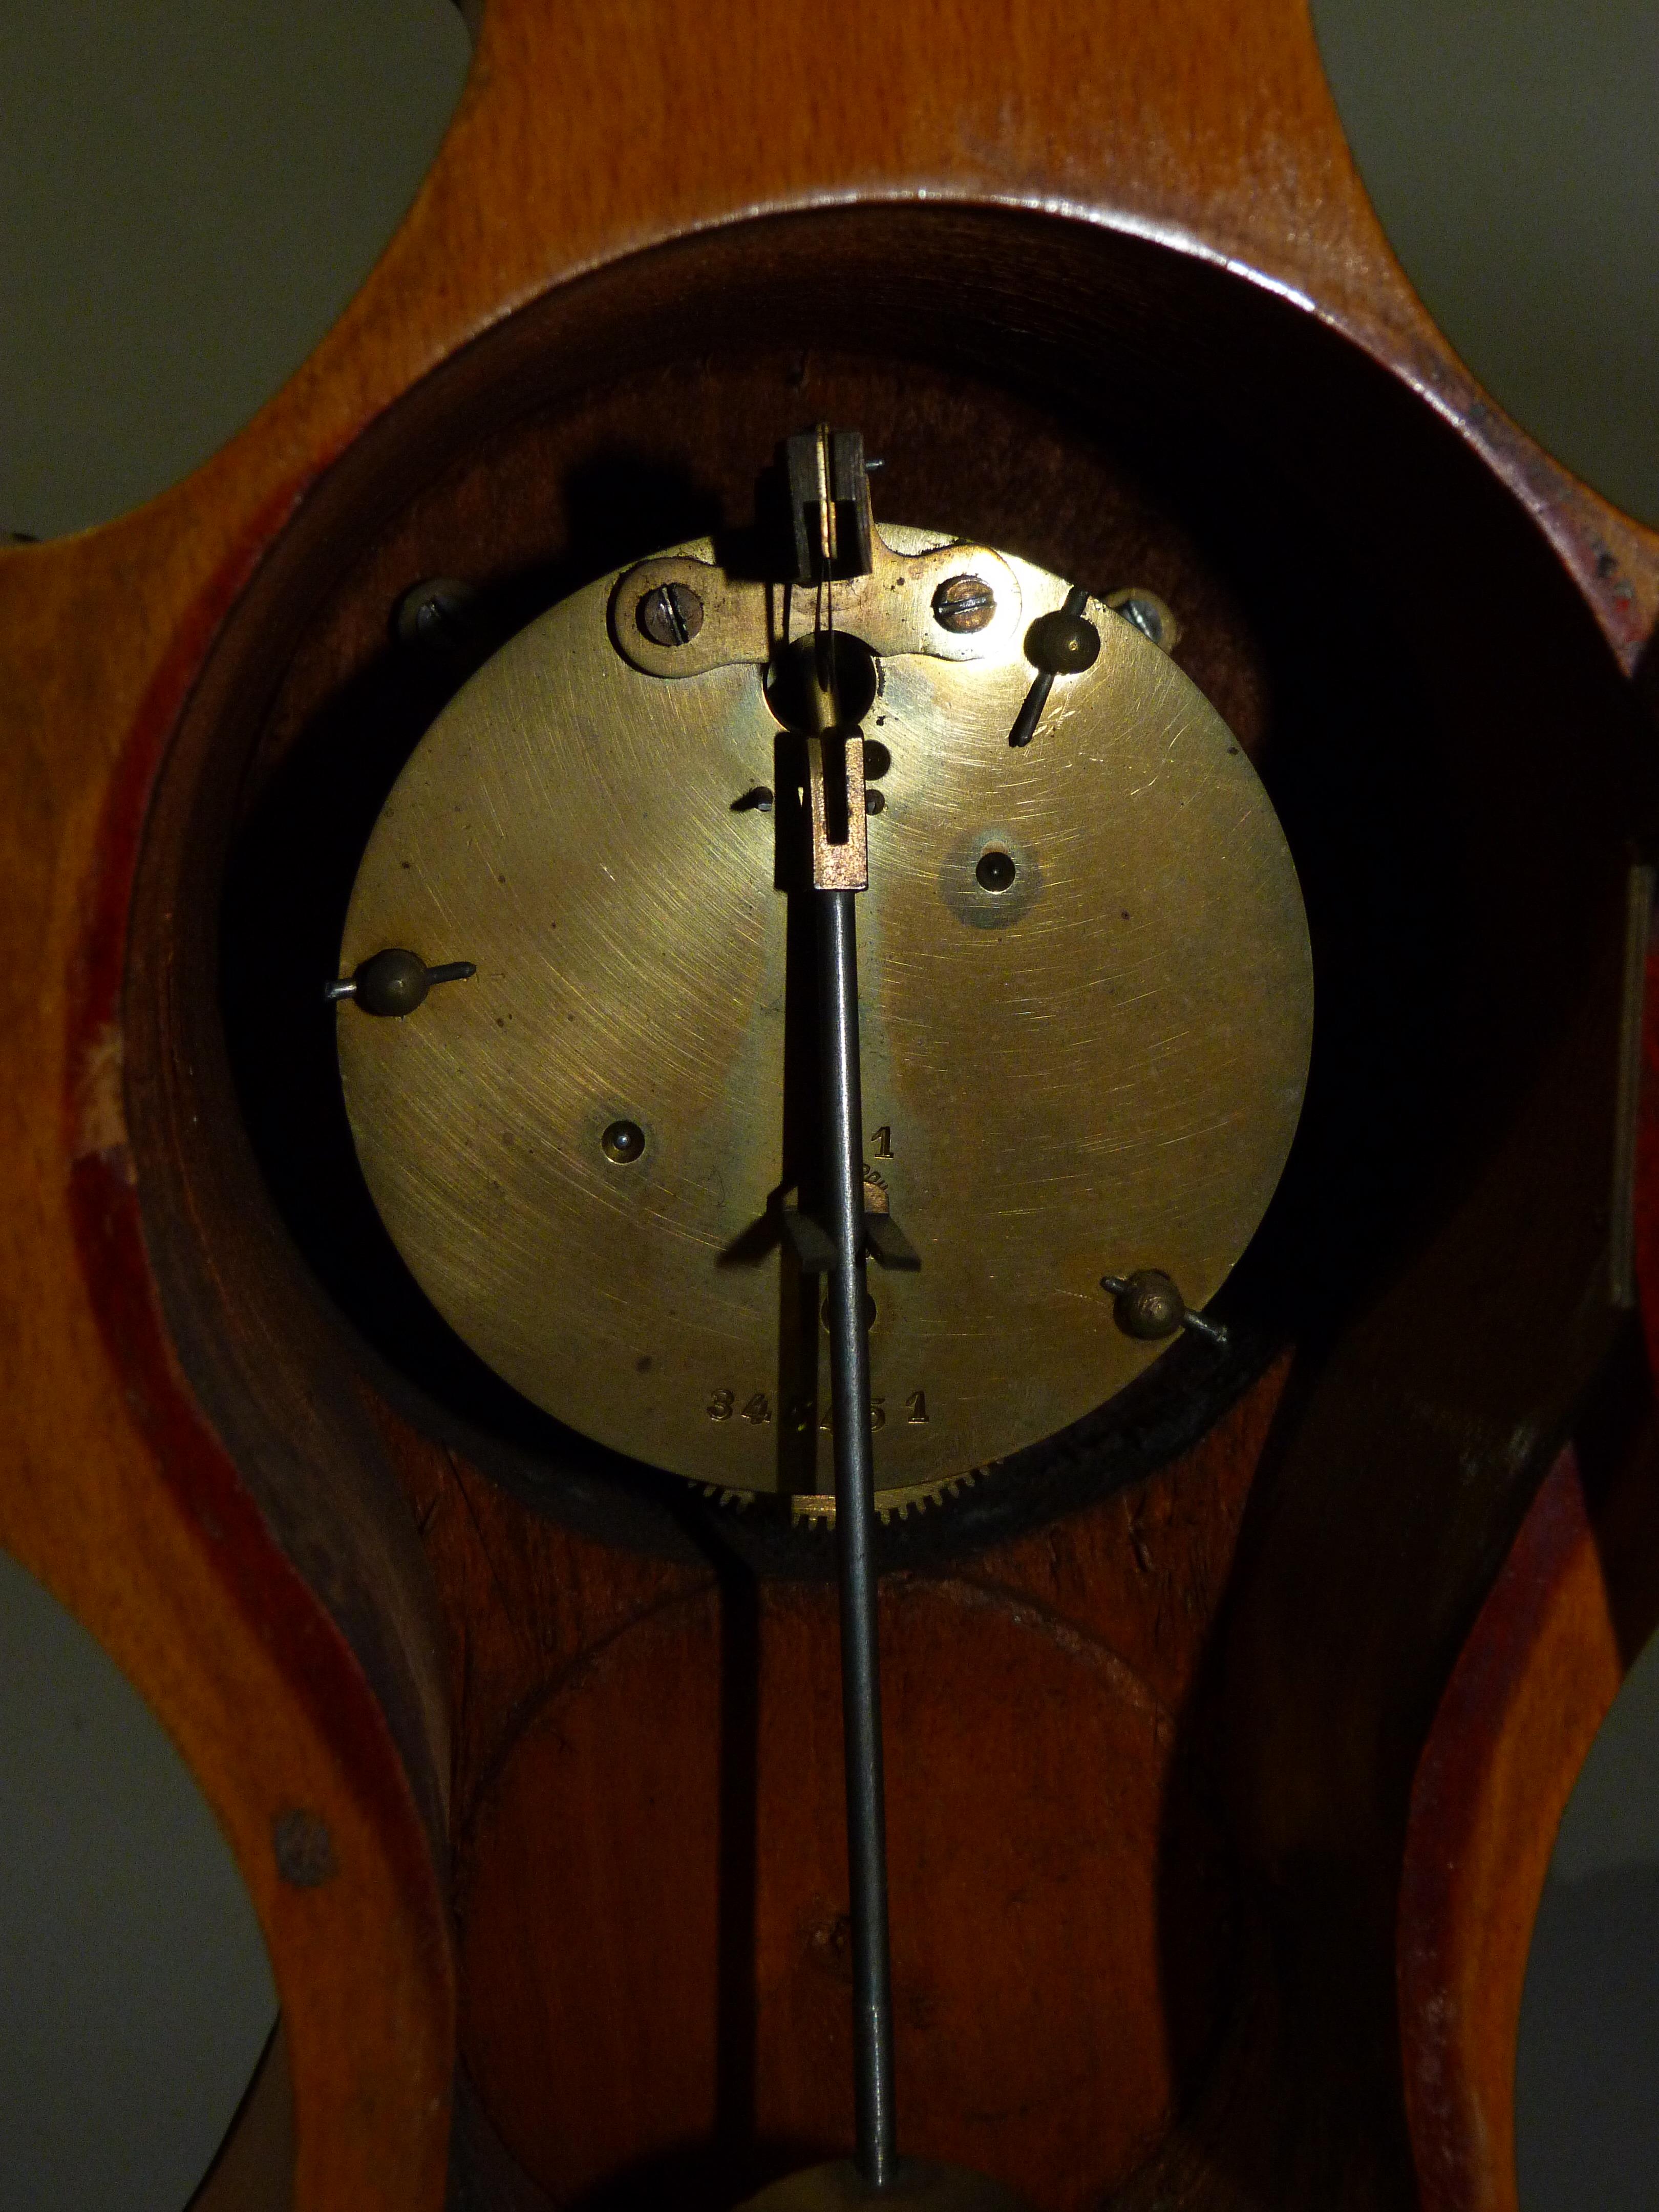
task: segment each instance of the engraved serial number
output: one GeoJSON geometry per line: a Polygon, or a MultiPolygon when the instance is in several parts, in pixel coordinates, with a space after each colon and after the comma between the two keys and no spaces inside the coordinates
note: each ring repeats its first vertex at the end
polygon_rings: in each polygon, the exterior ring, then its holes
{"type": "MultiPolygon", "coordinates": [[[[710,1422],[720,1423],[739,1419],[757,1426],[772,1424],[775,1415],[768,1394],[757,1390],[739,1407],[738,1392],[728,1388],[713,1390],[704,1410],[710,1422]]],[[[903,1423],[907,1425],[925,1425],[930,1421],[926,1392],[920,1389],[909,1393],[903,1400],[903,1423]]],[[[812,1425],[813,1407],[810,1401],[801,1401],[783,1408],[783,1422],[793,1433],[805,1433],[812,1425]]],[[[871,1425],[873,1431],[884,1426],[888,1419],[884,1395],[873,1395],[871,1401],[871,1425]]],[[[831,1413],[826,1407],[818,1417],[817,1428],[823,1433],[830,1432],[831,1413]]]]}

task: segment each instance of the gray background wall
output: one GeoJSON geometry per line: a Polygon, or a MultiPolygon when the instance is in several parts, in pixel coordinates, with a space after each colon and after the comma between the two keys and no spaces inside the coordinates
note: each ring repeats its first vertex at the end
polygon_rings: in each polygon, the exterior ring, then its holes
{"type": "MultiPolygon", "coordinates": [[[[358,285],[417,186],[462,84],[466,40],[448,0],[6,0],[0,13],[0,526],[47,537],[105,520],[176,480],[234,431],[301,362],[358,285]]],[[[178,2212],[211,2155],[268,2033],[276,2000],[256,1924],[217,1832],[166,1737],[102,1654],[18,1566],[0,1554],[0,2203],[15,2212],[178,2212]]],[[[1659,522],[1658,0],[1316,0],[1316,20],[1346,124],[1395,248],[1444,329],[1499,399],[1563,459],[1637,514],[1659,522]]],[[[1659,2189],[1659,1651],[1649,1652],[1613,1711],[1564,1822],[1529,1972],[1518,2082],[1524,2212],[1646,2212],[1659,2189]]]]}

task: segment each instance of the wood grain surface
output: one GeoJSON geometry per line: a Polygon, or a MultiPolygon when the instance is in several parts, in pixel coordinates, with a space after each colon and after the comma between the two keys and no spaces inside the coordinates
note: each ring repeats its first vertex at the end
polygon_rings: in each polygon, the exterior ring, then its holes
{"type": "MultiPolygon", "coordinates": [[[[730,2204],[754,2185],[851,2146],[850,2015],[834,1589],[826,1583],[647,1575],[541,1521],[458,1463],[433,1460],[417,1482],[442,1586],[473,1633],[458,1696],[467,1719],[457,1796],[463,2051],[472,2081],[502,2137],[554,2200],[730,2204]]],[[[1232,1985],[1234,1893],[1198,1680],[1254,1470],[1285,1380],[1282,1363],[1187,1461],[1059,1533],[1033,1535],[940,1575],[889,1577],[882,1616],[902,2107],[914,2151],[1000,2174],[1039,2205],[1093,2203],[1153,2148],[1208,2050],[1232,1985]]]]}
{"type": "Polygon", "coordinates": [[[1636,1255],[1640,1314],[1577,1432],[1543,1482],[1457,1661],[1417,1766],[1402,1869],[1397,1945],[1405,2089],[1424,2212],[1517,2212],[1514,2075],[1530,1940],[1563,1812],[1597,1730],[1659,1620],[1659,1446],[1651,1379],[1659,1370],[1659,955],[1648,952],[1641,1083],[1637,1131],[1636,1255]]]}
{"type": "Polygon", "coordinates": [[[1594,1737],[1628,1669],[1659,1620],[1659,1506],[1655,1505],[1659,1455],[1650,1408],[1635,1435],[1612,1439],[1619,1457],[1587,1473],[1583,1452],[1569,1448],[1547,1478],[1459,1659],[1416,1776],[1401,1885],[1399,1958],[1404,2080],[1425,2212],[1516,2212],[1515,2067],[1528,1951],[1561,1814],[1594,1737]]]}
{"type": "MultiPolygon", "coordinates": [[[[0,554],[0,722],[9,801],[0,827],[0,1395],[9,1441],[0,1537],[105,1642],[173,1734],[232,1842],[270,1946],[285,2021],[294,2097],[293,2202],[307,2207],[434,2206],[444,2192],[453,2006],[444,1848],[452,1704],[460,1722],[458,1805],[482,1787],[480,1691],[492,1645],[530,1638],[507,1672],[549,1714],[539,1684],[580,1615],[580,1649],[610,1606],[605,1584],[641,1577],[704,1643],[714,1632],[691,1568],[544,1558],[533,1603],[501,1603],[501,1547],[461,1567],[441,1528],[464,1512],[459,1486],[426,1528],[434,1575],[422,1561],[398,1477],[435,1447],[388,1416],[378,1386],[339,1382],[306,1397],[309,1346],[326,1361],[339,1324],[293,1258],[274,1214],[255,1222],[242,1249],[247,1279],[281,1279],[234,1347],[240,1294],[191,1212],[217,1177],[215,1145],[191,1120],[191,994],[214,990],[209,951],[177,957],[156,905],[133,921],[139,848],[184,854],[193,807],[235,815],[237,792],[212,795],[213,739],[281,666],[255,670],[250,635],[204,671],[233,615],[271,617],[263,652],[280,660],[301,627],[293,610],[328,586],[329,517],[395,503],[397,461],[425,428],[462,452],[470,377],[494,380],[506,356],[467,349],[483,332],[525,336],[520,373],[585,339],[595,376],[640,363],[600,330],[658,299],[629,257],[695,237],[718,258],[726,226],[859,206],[1022,218],[972,249],[1016,308],[1045,313],[1056,356],[1066,267],[1146,325],[1182,297],[1290,336],[1296,411],[1322,452],[1368,377],[1441,426],[1461,513],[1489,514],[1480,574],[1425,520],[1429,655],[1455,720],[1458,649],[1504,605],[1549,606],[1548,649],[1531,665],[1519,646],[1480,665],[1524,730],[1531,800],[1494,772],[1459,787],[1456,805],[1490,810],[1493,850],[1513,817],[1522,858],[1469,895],[1498,940],[1493,897],[1524,945],[1513,995],[1477,1028],[1494,1091],[1510,1086],[1500,1143],[1450,1179],[1434,1232],[1339,1341],[1309,1352],[1286,1398],[1240,1549],[1219,1667],[1242,1905],[1240,1988],[1220,2059],[1125,2201],[1205,2203],[1409,2202],[1411,2163],[1399,2092],[1393,1901],[1416,1751],[1464,1635],[1607,1342],[1588,1288],[1607,1187],[1606,1098],[1598,1077],[1611,1054],[1598,886],[1633,818],[1612,685],[1638,660],[1659,604],[1659,542],[1573,482],[1486,401],[1426,321],[1364,201],[1297,1],[838,10],[817,53],[792,16],[729,4],[713,21],[663,1],[489,0],[468,89],[433,172],[360,297],[312,359],[238,438],[185,483],[139,512],[81,538],[0,554]],[[198,716],[175,816],[149,817],[187,708],[198,716]],[[1550,969],[1535,901],[1579,899],[1550,969]],[[1566,856],[1527,876],[1545,817],[1558,815],[1566,856]],[[214,1154],[168,1182],[146,1148],[214,1154]],[[126,991],[146,1008],[130,1087],[126,991]]],[[[477,1805],[478,1944],[492,1937],[483,1844],[512,1791],[556,1788],[526,1748],[477,1805]]],[[[1103,2185],[1170,2081],[1144,2053],[1144,2076],[1090,2154],[1103,2185]]],[[[548,2154],[521,2102],[533,2053],[501,2058],[495,2122],[548,2154]]],[[[902,227],[872,232],[866,261],[897,299],[927,268],[902,266],[902,227]]],[[[966,1618],[961,1598],[915,1597],[927,1651],[949,1648],[966,1618]]],[[[597,2108],[586,2140],[556,2154],[562,2187],[617,2149],[597,2108]]],[[[829,2104],[780,2092],[769,2126],[829,2130],[829,2104]]],[[[836,246],[830,307],[856,306],[859,256],[836,246]]],[[[777,1633],[806,1638],[811,1604],[781,1601],[777,1633]]],[[[1177,1693],[1118,1653],[1156,1710],[1177,1693]]],[[[1073,393],[1103,371],[1078,354],[1073,393]]]]}

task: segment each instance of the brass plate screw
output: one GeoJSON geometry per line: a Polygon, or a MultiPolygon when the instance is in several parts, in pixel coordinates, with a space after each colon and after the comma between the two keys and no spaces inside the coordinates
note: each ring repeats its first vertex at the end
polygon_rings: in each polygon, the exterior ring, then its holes
{"type": "Polygon", "coordinates": [[[996,609],[995,594],[988,584],[977,575],[964,574],[946,580],[935,592],[932,603],[933,614],[940,627],[954,635],[971,634],[984,629],[994,618],[996,609]]]}
{"type": "Polygon", "coordinates": [[[641,633],[652,643],[666,649],[685,645],[701,631],[704,618],[704,605],[699,595],[687,585],[672,581],[652,589],[641,599],[636,610],[636,622],[641,633]]]}

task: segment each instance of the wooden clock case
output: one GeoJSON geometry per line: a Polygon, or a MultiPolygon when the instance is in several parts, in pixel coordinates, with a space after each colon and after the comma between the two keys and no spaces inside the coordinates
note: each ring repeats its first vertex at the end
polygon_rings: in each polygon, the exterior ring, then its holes
{"type": "Polygon", "coordinates": [[[1650,1371],[1625,1260],[1632,1140],[1638,1277],[1655,1186],[1629,1066],[1647,911],[1630,893],[1651,816],[1641,658],[1659,599],[1659,541],[1577,484],[1484,400],[1413,301],[1361,195],[1297,4],[1097,10],[849,8],[811,46],[775,11],[490,1],[464,101],[419,201],[346,319],[243,435],[161,501],[88,536],[0,556],[7,768],[4,1396],[13,1443],[0,1536],[100,1637],[171,1729],[234,1844],[270,1948],[283,2024],[204,2204],[719,2204],[844,2142],[850,2124],[832,1596],[823,1539],[727,1519],[524,1414],[444,1333],[402,1276],[354,1178],[319,1002],[356,854],[392,773],[475,653],[568,589],[658,544],[743,520],[775,439],[817,417],[858,422],[884,461],[877,512],[970,533],[1101,585],[1150,584],[1182,617],[1181,659],[1259,761],[1303,871],[1318,960],[1320,1030],[1306,1121],[1280,1200],[1228,1294],[1237,1349],[1219,1369],[1183,1345],[1127,1406],[884,1538],[900,2111],[905,2147],[996,2173],[1041,2206],[1513,2206],[1510,2087],[1526,1947],[1559,1813],[1590,1738],[1659,1606],[1650,1371]],[[474,638],[452,659],[400,651],[389,625],[401,594],[434,574],[478,583],[474,638]]]}

